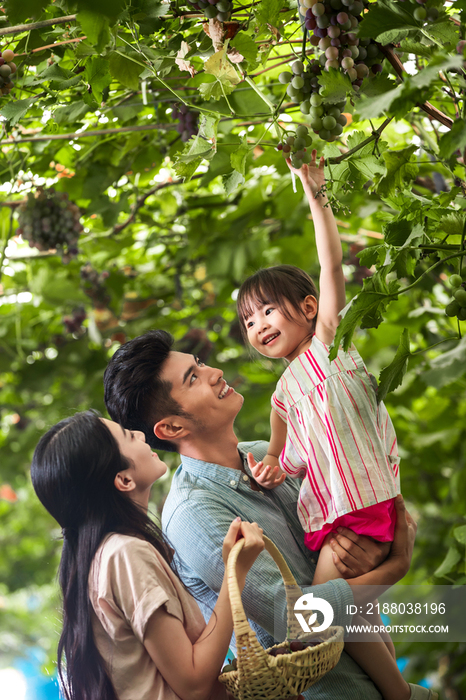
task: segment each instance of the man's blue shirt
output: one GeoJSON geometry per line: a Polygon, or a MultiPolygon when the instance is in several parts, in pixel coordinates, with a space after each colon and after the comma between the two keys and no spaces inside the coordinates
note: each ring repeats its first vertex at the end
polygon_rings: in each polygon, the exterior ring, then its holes
{"type": "MultiPolygon", "coordinates": [[[[297,500],[300,482],[288,478],[274,490],[251,490],[246,455],[249,450],[257,462],[265,456],[268,444],[262,441],[238,444],[238,448],[247,473],[184,456],[181,465],[175,473],[162,513],[163,531],[176,551],[176,565],[181,578],[199,604],[207,621],[215,605],[224,575],[222,552],[223,540],[232,521],[239,515],[243,521],[256,522],[282,553],[294,577],[304,593],[310,592],[329,601],[334,611],[334,625],[350,623],[351,618],[345,610],[354,601],[349,584],[341,578],[311,588],[318,554],[308,551],[304,544],[304,534],[297,515],[297,500]]],[[[282,577],[272,557],[265,551],[260,554],[247,576],[242,599],[248,619],[260,642],[266,648],[274,644],[274,631],[281,622],[286,630],[286,605],[282,577]]],[[[356,663],[344,652],[338,666],[305,694],[306,698],[317,700],[349,700],[357,697],[361,700],[380,700],[380,695],[373,684],[356,663]]],[[[232,638],[231,647],[235,651],[235,642],[232,638]]]]}

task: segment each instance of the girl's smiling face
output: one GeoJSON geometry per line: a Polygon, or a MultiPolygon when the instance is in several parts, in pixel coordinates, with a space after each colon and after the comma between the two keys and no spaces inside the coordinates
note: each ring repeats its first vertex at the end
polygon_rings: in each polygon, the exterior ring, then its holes
{"type": "Polygon", "coordinates": [[[117,423],[106,419],[101,419],[110,431],[117,442],[119,448],[122,455],[130,461],[132,466],[127,471],[134,483],[134,492],[135,496],[148,493],[152,484],[167,472],[167,466],[150,447],[146,442],[144,434],[140,431],[134,430],[127,430],[117,423]]]}
{"type": "Polygon", "coordinates": [[[277,307],[272,304],[256,305],[252,314],[245,319],[245,324],[248,340],[253,347],[262,355],[272,358],[284,358],[290,362],[309,347],[311,339],[313,320],[317,311],[317,300],[309,295],[302,303],[302,314],[298,314],[288,302],[286,305],[290,318],[286,317],[277,307]]]}

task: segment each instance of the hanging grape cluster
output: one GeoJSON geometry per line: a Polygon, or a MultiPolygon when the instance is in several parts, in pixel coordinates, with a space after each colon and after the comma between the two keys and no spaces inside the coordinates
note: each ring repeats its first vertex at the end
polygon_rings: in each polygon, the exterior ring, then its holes
{"type": "Polygon", "coordinates": [[[17,70],[17,65],[13,62],[14,54],[12,50],[7,49],[0,53],[0,91],[2,95],[8,95],[13,87],[12,79],[17,70]]]}
{"type": "Polygon", "coordinates": [[[184,142],[188,141],[192,136],[198,134],[198,113],[190,111],[187,105],[179,104],[174,107],[172,111],[172,117],[178,120],[176,127],[177,132],[181,135],[181,140],[184,142]]]}
{"type": "MultiPolygon", "coordinates": [[[[426,8],[425,6],[428,0],[409,0],[410,4],[416,5],[413,15],[416,20],[424,22],[432,22],[436,20],[439,16],[439,12],[436,7],[432,7],[426,8]]],[[[405,2],[405,0],[400,0],[401,2],[405,2]]]]}
{"type": "Polygon", "coordinates": [[[92,267],[92,266],[89,262],[81,268],[80,273],[84,293],[91,299],[95,308],[106,308],[108,305],[111,299],[105,286],[105,280],[109,277],[109,273],[106,270],[100,273],[92,267]]]}
{"type": "Polygon", "coordinates": [[[326,69],[333,68],[342,70],[349,77],[355,88],[359,89],[363,79],[371,72],[375,74],[382,71],[382,62],[384,57],[379,45],[371,39],[359,39],[355,31],[358,27],[363,12],[369,3],[358,0],[328,0],[324,3],[317,0],[300,0],[300,12],[304,19],[304,25],[310,36],[310,43],[323,52],[319,59],[322,66],[326,69]]]}
{"type": "Polygon", "coordinates": [[[309,148],[312,144],[312,139],[308,131],[308,127],[302,124],[297,127],[294,135],[289,132],[285,140],[279,143],[277,147],[282,152],[285,157],[289,158],[293,167],[298,169],[305,163],[309,163],[311,160],[311,151],[309,148]]]}
{"type": "Polygon", "coordinates": [[[196,9],[201,10],[207,19],[216,19],[221,22],[229,21],[233,7],[233,3],[228,0],[196,0],[198,1],[188,0],[189,3],[196,9]]]}
{"type": "Polygon", "coordinates": [[[291,67],[292,73],[285,71],[279,75],[279,81],[284,84],[288,83],[287,93],[293,101],[300,103],[300,109],[302,113],[311,117],[311,128],[322,139],[330,142],[335,140],[342,132],[348,120],[343,113],[346,104],[346,100],[333,104],[324,102],[319,92],[318,76],[323,70],[319,61],[312,59],[305,68],[303,62],[299,60],[294,62],[291,67]]]}
{"type": "Polygon", "coordinates": [[[29,193],[26,201],[19,206],[19,226],[16,232],[29,242],[30,247],[34,247],[40,251],[46,251],[54,249],[61,253],[63,262],[66,263],[78,253],[77,244],[79,236],[83,229],[80,219],[80,210],[78,206],[68,200],[68,194],[64,192],[56,192],[53,188],[47,189],[38,188],[35,193],[29,193]]]}
{"type": "Polygon", "coordinates": [[[447,316],[452,318],[456,316],[461,321],[466,321],[466,268],[462,269],[461,274],[454,274],[450,276],[449,283],[453,290],[453,298],[445,308],[445,312],[447,316]]]}
{"type": "Polygon", "coordinates": [[[67,332],[73,334],[79,334],[84,330],[82,324],[87,316],[86,312],[81,306],[80,308],[74,309],[71,315],[68,315],[63,318],[63,323],[67,332]]]}

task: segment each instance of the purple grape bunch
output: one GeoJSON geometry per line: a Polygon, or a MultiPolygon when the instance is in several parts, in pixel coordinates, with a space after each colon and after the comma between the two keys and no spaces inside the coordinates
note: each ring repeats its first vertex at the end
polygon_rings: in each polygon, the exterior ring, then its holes
{"type": "Polygon", "coordinates": [[[179,121],[176,127],[177,132],[181,135],[181,140],[184,142],[188,141],[192,136],[198,134],[198,112],[190,111],[187,105],[179,104],[174,107],[172,111],[172,118],[179,121]]]}
{"type": "Polygon", "coordinates": [[[13,87],[13,81],[17,70],[17,66],[13,61],[14,57],[14,53],[11,49],[7,49],[0,53],[0,93],[3,95],[8,95],[13,87]]]}
{"type": "MultiPolygon", "coordinates": [[[[295,61],[291,66],[292,72],[284,71],[279,76],[279,81],[283,84],[287,84],[287,94],[294,102],[299,103],[301,112],[305,115],[309,115],[311,119],[310,127],[323,140],[331,142],[338,138],[347,122],[347,118],[343,113],[346,103],[346,99],[336,103],[329,103],[323,100],[319,92],[319,87],[318,77],[324,69],[319,60],[313,59],[305,66],[301,60],[295,61]]],[[[284,153],[288,152],[282,146],[284,153]]],[[[305,158],[304,162],[308,162],[305,158]]]]}
{"type": "Polygon", "coordinates": [[[82,282],[82,287],[84,292],[92,301],[95,308],[103,308],[107,307],[111,299],[104,283],[109,276],[109,271],[103,271],[99,273],[90,263],[86,263],[80,270],[80,275],[82,282]]]}
{"type": "Polygon", "coordinates": [[[346,72],[356,90],[360,88],[363,79],[371,73],[375,74],[382,72],[382,63],[384,56],[379,45],[371,39],[360,39],[356,32],[364,10],[370,4],[365,0],[326,0],[322,3],[318,0],[300,0],[300,12],[304,19],[304,25],[309,33],[311,45],[319,48],[322,52],[319,61],[324,69],[334,68],[346,72]]]}
{"type": "Polygon", "coordinates": [[[63,322],[65,329],[67,333],[76,334],[80,334],[84,330],[82,324],[87,316],[86,311],[81,307],[74,309],[71,315],[68,315],[63,318],[63,322]]]}
{"type": "Polygon", "coordinates": [[[62,255],[62,259],[65,264],[78,254],[77,243],[83,227],[80,221],[81,212],[79,206],[69,201],[67,192],[57,192],[52,188],[47,189],[39,188],[34,193],[30,191],[26,201],[19,206],[19,226],[16,233],[28,241],[30,246],[40,251],[46,251],[54,249],[62,255]]]}
{"type": "Polygon", "coordinates": [[[201,10],[207,19],[216,19],[221,22],[229,21],[231,17],[231,13],[233,8],[233,3],[229,0],[187,0],[195,9],[201,10]]]}

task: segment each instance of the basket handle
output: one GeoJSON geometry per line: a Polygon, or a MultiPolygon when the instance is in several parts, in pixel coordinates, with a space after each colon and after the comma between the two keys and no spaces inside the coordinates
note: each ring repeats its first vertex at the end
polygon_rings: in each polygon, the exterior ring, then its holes
{"type": "MultiPolygon", "coordinates": [[[[294,606],[298,598],[302,596],[302,591],[298,585],[280,551],[270,539],[264,535],[265,548],[272,557],[277,565],[284,580],[287,605],[287,617],[288,635],[297,637],[303,632],[294,614],[294,606]]],[[[237,580],[236,565],[239,554],[243,547],[245,542],[244,538],[241,538],[230,551],[227,563],[227,580],[233,623],[236,636],[246,633],[251,629],[245,613],[237,580]]]]}

